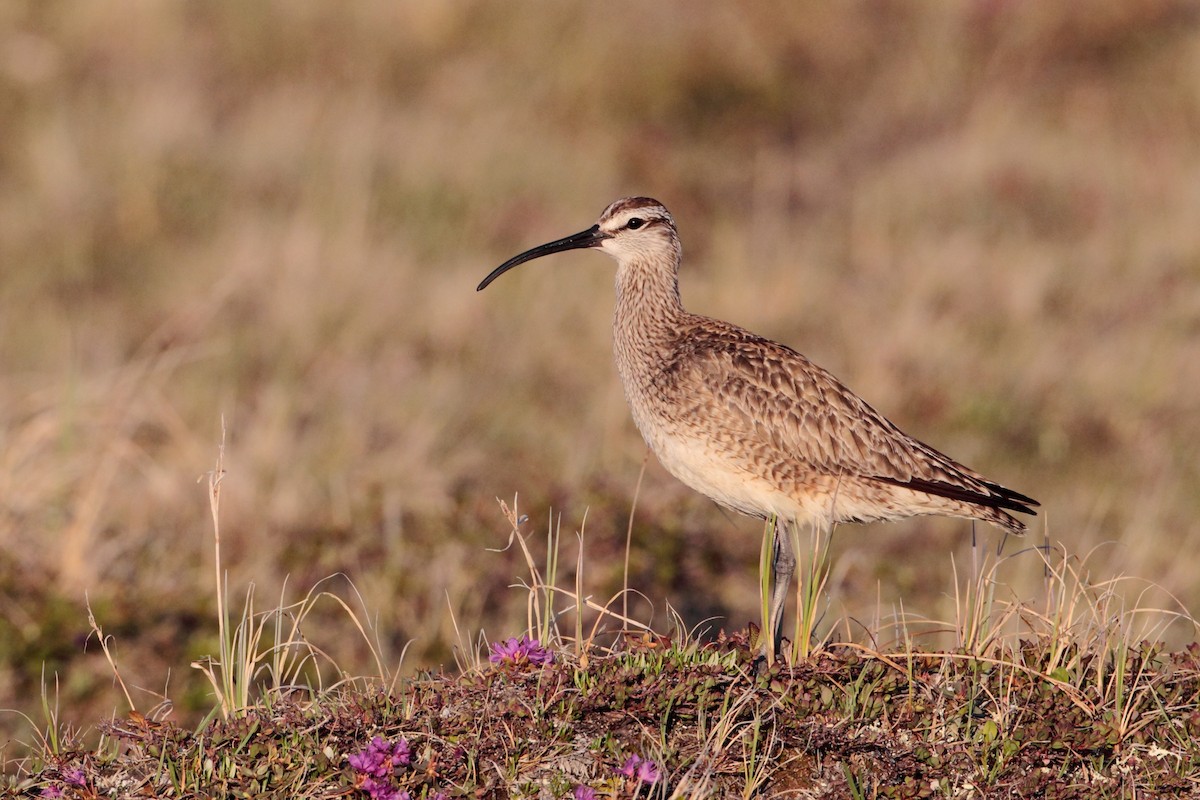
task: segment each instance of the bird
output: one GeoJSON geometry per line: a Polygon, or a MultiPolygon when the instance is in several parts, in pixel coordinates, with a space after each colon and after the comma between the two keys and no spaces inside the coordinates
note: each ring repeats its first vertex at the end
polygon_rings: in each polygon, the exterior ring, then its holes
{"type": "Polygon", "coordinates": [[[817,526],[826,531],[838,524],[896,520],[919,515],[939,515],[984,521],[1013,534],[1023,534],[1027,525],[1012,514],[1036,514],[1037,500],[992,481],[903,431],[827,371],[793,349],[724,321],[686,311],[677,284],[683,252],[675,220],[663,204],[649,197],[625,197],[610,204],[590,228],[522,252],[499,265],[476,286],[479,292],[515,266],[568,250],[598,249],[617,261],[612,341],[616,366],[635,425],[666,470],[688,486],[734,512],[776,522],[771,565],[769,620],[776,652],[782,642],[782,619],[796,558],[784,529],[788,526],[817,526]]]}

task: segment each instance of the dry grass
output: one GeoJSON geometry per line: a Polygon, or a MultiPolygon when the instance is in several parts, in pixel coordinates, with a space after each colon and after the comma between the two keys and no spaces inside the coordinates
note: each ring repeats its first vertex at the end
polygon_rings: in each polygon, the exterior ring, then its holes
{"type": "MultiPolygon", "coordinates": [[[[1191,3],[1150,1],[1049,7],[1036,3],[847,6],[748,4],[684,12],[667,6],[439,4],[26,4],[0,10],[0,653],[0,703],[37,716],[41,664],[60,676],[63,721],[89,724],[113,705],[107,663],[95,646],[83,654],[86,591],[135,692],[171,690],[184,721],[212,708],[202,677],[178,674],[193,658],[215,652],[207,507],[195,479],[208,469],[223,413],[229,428],[221,527],[229,585],[279,597],[285,580],[302,593],[333,572],[348,574],[385,632],[388,664],[412,640],[406,666],[448,662],[457,618],[501,633],[523,617],[522,598],[507,588],[518,558],[479,558],[505,536],[491,498],[517,494],[534,520],[562,508],[567,531],[587,517],[589,563],[604,596],[620,588],[625,525],[644,450],[629,420],[608,354],[609,264],[583,254],[540,265],[481,298],[471,288],[490,267],[519,249],[584,227],[616,195],[651,193],[677,213],[687,252],[683,289],[688,305],[793,344],[829,368],[906,429],[1045,504],[1038,531],[1087,558],[1091,578],[1142,577],[1193,610],[1200,600],[1200,193],[1200,36],[1191,3]]],[[[668,598],[690,626],[717,614],[735,628],[755,616],[759,525],[725,516],[650,465],[638,501],[630,582],[663,609],[668,598]]],[[[948,554],[969,558],[963,525],[929,520],[889,528],[840,530],[833,540],[830,590],[850,618],[868,619],[881,604],[939,620],[957,614],[948,554]]],[[[326,621],[347,671],[368,671],[374,657],[335,610],[326,621]]],[[[1004,576],[1012,597],[1041,593],[1044,563],[1034,554],[1004,576]]],[[[1132,608],[1141,589],[1112,584],[1132,608]]]]}

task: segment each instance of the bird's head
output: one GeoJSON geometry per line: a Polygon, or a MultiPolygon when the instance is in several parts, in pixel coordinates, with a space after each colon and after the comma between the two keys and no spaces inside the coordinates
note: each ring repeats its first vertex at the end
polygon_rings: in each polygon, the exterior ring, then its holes
{"type": "Polygon", "coordinates": [[[525,262],[551,254],[575,249],[598,248],[621,263],[642,259],[668,258],[677,262],[680,255],[680,247],[674,220],[665,207],[653,198],[632,197],[618,200],[606,208],[595,225],[588,229],[564,238],[538,246],[513,257],[492,271],[477,287],[477,291],[483,289],[505,272],[525,262]]]}

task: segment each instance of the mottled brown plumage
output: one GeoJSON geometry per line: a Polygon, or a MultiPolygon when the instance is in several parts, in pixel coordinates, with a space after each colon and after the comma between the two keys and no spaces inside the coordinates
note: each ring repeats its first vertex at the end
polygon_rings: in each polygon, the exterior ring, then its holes
{"type": "MultiPolygon", "coordinates": [[[[982,520],[1019,535],[1026,526],[1008,512],[1033,513],[1034,499],[999,485],[906,434],[828,373],[794,350],[724,322],[688,312],[682,307],[677,280],[681,249],[673,217],[659,202],[648,198],[626,198],[609,205],[593,228],[520,254],[496,269],[479,285],[480,290],[505,271],[534,258],[569,249],[598,247],[618,260],[613,353],[635,423],[664,466],[686,484],[732,510],[762,518],[777,517],[783,525],[816,525],[898,519],[926,513],[982,520]]],[[[772,610],[776,643],[780,638],[783,606],[795,559],[783,535],[776,540],[772,610]]]]}

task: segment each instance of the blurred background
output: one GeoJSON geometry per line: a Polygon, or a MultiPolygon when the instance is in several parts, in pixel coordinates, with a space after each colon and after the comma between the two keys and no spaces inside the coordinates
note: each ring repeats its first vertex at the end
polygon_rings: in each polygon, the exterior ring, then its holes
{"type": "MultiPolygon", "coordinates": [[[[585,531],[586,589],[602,602],[621,587],[626,528],[646,449],[629,418],[609,351],[613,262],[590,252],[530,263],[479,295],[474,284],[511,254],[584,228],[617,196],[650,194],[674,211],[684,242],[683,298],[690,309],[737,323],[802,350],[912,434],[1044,504],[1030,543],[1007,542],[1003,597],[1037,599],[1042,562],[1021,548],[1047,540],[1072,554],[1097,583],[1121,576],[1129,606],[1200,609],[1200,17],[1193,2],[766,3],[94,2],[25,1],[0,4],[0,704],[39,719],[44,682],[65,720],[86,726],[125,706],[87,624],[86,596],[139,705],[167,694],[184,724],[213,707],[206,682],[188,663],[217,651],[211,522],[204,480],[227,428],[221,519],[223,558],[235,604],[253,581],[261,608],[301,596],[327,575],[345,574],[329,585],[377,623],[390,655],[407,671],[453,664],[456,630],[515,636],[526,622],[519,555],[495,552],[510,532],[495,499],[517,500],[535,543],[561,522],[564,564],[574,563],[575,531],[585,531]]],[[[630,579],[636,616],[666,630],[668,602],[690,626],[736,629],[755,619],[760,523],[730,515],[674,481],[651,457],[634,514],[630,579]]],[[[970,525],[926,519],[838,530],[830,607],[866,625],[895,608],[941,620],[953,613],[954,567],[970,563],[970,525]]],[[[345,615],[332,614],[312,635],[352,675],[372,668],[345,615]]],[[[18,714],[3,714],[2,738],[30,736],[18,714]]],[[[982,546],[994,549],[998,534],[979,528],[982,546]]]]}

